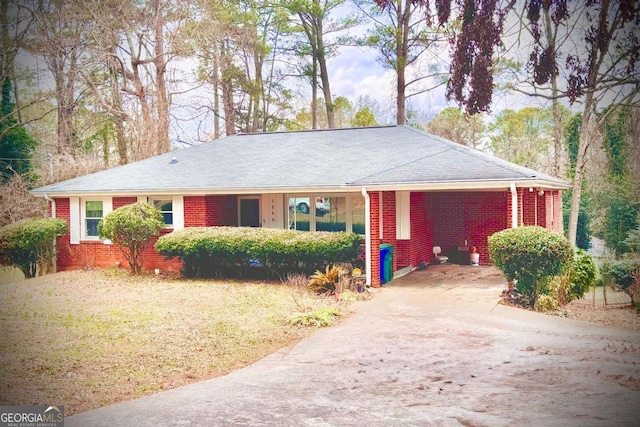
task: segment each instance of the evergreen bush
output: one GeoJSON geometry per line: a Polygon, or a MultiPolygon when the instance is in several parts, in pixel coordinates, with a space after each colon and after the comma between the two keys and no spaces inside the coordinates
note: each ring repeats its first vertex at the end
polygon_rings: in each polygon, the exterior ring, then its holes
{"type": "Polygon", "coordinates": [[[236,272],[256,266],[261,266],[282,277],[288,274],[303,273],[311,273],[328,262],[351,262],[359,256],[361,237],[357,234],[341,232],[314,232],[246,227],[190,227],[162,236],[155,245],[156,250],[161,254],[170,258],[176,257],[184,261],[184,274],[189,277],[202,276],[217,276],[229,270],[236,272]]]}
{"type": "Polygon", "coordinates": [[[27,279],[35,277],[37,273],[44,274],[55,264],[55,239],[67,233],[67,222],[61,219],[51,218],[31,218],[15,222],[0,229],[0,265],[19,268],[27,279]]]}
{"type": "Polygon", "coordinates": [[[592,256],[587,252],[581,249],[577,249],[575,252],[573,261],[569,270],[569,289],[567,289],[567,302],[573,300],[582,298],[596,282],[597,272],[597,268],[592,256]]]}
{"type": "Polygon", "coordinates": [[[101,238],[108,239],[119,246],[130,267],[132,274],[140,274],[142,267],[144,250],[149,246],[151,238],[158,235],[160,230],[165,227],[162,214],[154,205],[144,202],[139,202],[123,206],[106,215],[98,224],[98,230],[101,238]]]}
{"type": "Polygon", "coordinates": [[[560,234],[541,227],[533,226],[526,226],[498,232],[489,237],[489,253],[491,258],[509,281],[515,281],[515,288],[527,298],[531,306],[535,306],[537,297],[545,291],[551,279],[555,276],[562,274],[571,264],[573,253],[571,246],[565,237],[560,234]]]}
{"type": "Polygon", "coordinates": [[[602,266],[601,270],[602,274],[611,276],[616,284],[617,285],[624,290],[627,291],[634,281],[634,274],[640,273],[640,258],[635,259],[607,260],[602,266]]]}

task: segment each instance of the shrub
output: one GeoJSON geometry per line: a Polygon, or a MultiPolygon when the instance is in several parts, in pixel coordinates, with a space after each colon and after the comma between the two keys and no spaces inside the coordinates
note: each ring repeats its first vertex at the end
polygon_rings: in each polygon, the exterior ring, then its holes
{"type": "Polygon", "coordinates": [[[329,262],[349,262],[358,257],[361,237],[353,233],[335,232],[314,232],[245,227],[192,227],[173,232],[160,238],[154,247],[159,253],[168,257],[177,257],[184,262],[184,275],[189,276],[199,276],[218,275],[226,269],[240,270],[259,265],[282,277],[295,273],[309,273],[329,262]]]}
{"type": "Polygon", "coordinates": [[[341,312],[334,308],[328,307],[321,307],[311,313],[296,313],[289,317],[288,323],[293,326],[299,326],[322,327],[332,326],[334,323],[336,318],[342,315],[341,312]]]}
{"type": "Polygon", "coordinates": [[[121,207],[106,215],[98,224],[98,230],[101,238],[109,239],[118,245],[130,266],[131,273],[135,275],[140,273],[143,261],[143,252],[149,245],[152,237],[157,236],[160,230],[165,227],[162,214],[154,205],[144,202],[139,202],[121,207]]]}
{"type": "Polygon", "coordinates": [[[346,270],[339,266],[334,265],[332,266],[327,265],[324,272],[317,270],[311,277],[309,284],[309,288],[316,293],[335,293],[337,285],[341,279],[347,272],[346,270]]]}
{"type": "Polygon", "coordinates": [[[573,252],[571,246],[564,236],[541,227],[531,226],[526,226],[513,229],[507,229],[494,234],[489,237],[489,252],[492,259],[508,280],[516,280],[516,289],[528,299],[531,305],[535,306],[536,299],[545,289],[551,278],[560,274],[570,265],[573,252]]]}
{"type": "Polygon", "coordinates": [[[640,270],[640,259],[625,259],[621,260],[607,260],[602,266],[601,270],[603,274],[611,276],[616,284],[625,291],[633,284],[634,274],[640,270]]]}
{"type": "Polygon", "coordinates": [[[566,296],[567,302],[576,299],[582,298],[596,282],[597,272],[597,268],[592,256],[587,252],[581,249],[577,249],[575,252],[574,258],[570,268],[568,276],[569,282],[569,288],[566,296]]]}
{"type": "Polygon", "coordinates": [[[22,220],[8,225],[0,229],[0,265],[19,268],[26,278],[32,278],[38,273],[45,274],[55,261],[55,238],[67,234],[67,222],[61,219],[51,218],[32,218],[22,220]]]}
{"type": "Polygon", "coordinates": [[[558,300],[555,295],[551,294],[540,294],[536,300],[535,305],[535,310],[541,312],[554,312],[558,310],[559,304],[558,300]]]}

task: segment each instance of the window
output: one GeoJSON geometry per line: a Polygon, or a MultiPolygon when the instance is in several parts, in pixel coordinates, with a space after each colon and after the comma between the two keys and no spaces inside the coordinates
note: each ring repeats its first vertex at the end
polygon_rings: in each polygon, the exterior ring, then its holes
{"type": "Polygon", "coordinates": [[[310,216],[311,204],[311,199],[308,197],[304,198],[289,198],[289,229],[295,230],[310,231],[311,215],[310,216]]]}
{"type": "Polygon", "coordinates": [[[172,199],[152,199],[151,202],[162,214],[164,222],[167,227],[173,227],[173,204],[172,199]]]}
{"type": "Polygon", "coordinates": [[[95,238],[99,237],[98,228],[98,224],[103,217],[103,201],[85,201],[85,233],[87,238],[95,237],[95,238]]]}
{"type": "Polygon", "coordinates": [[[331,197],[327,198],[319,197],[315,198],[316,231],[346,231],[347,223],[347,212],[346,197],[331,197]]]}
{"type": "Polygon", "coordinates": [[[364,235],[366,226],[365,219],[365,202],[364,197],[352,197],[351,200],[352,204],[351,205],[352,231],[357,234],[364,235]]]}
{"type": "Polygon", "coordinates": [[[361,195],[333,196],[328,197],[316,195],[303,197],[288,197],[288,219],[289,229],[308,231],[347,231],[365,235],[365,201],[361,195]]]}

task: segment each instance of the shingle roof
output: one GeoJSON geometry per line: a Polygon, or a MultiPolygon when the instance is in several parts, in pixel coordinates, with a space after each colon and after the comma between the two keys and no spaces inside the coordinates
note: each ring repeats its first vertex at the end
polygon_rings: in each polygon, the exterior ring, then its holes
{"type": "Polygon", "coordinates": [[[144,194],[148,192],[213,192],[257,190],[317,189],[411,184],[456,183],[478,183],[478,187],[489,181],[544,183],[552,187],[563,188],[567,183],[552,177],[505,161],[441,138],[404,126],[378,127],[296,132],[284,132],[236,135],[107,170],[35,189],[33,194],[72,194],[113,193],[144,194]]]}

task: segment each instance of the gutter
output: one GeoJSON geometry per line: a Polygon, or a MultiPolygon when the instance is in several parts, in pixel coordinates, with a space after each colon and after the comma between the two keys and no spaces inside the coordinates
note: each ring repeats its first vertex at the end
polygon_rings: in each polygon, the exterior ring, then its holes
{"type": "Polygon", "coordinates": [[[373,272],[371,270],[371,266],[372,262],[371,258],[372,254],[371,249],[371,224],[370,215],[371,209],[370,198],[365,187],[361,187],[361,193],[365,200],[365,252],[366,284],[367,288],[371,286],[371,281],[373,272]]]}
{"type": "MultiPolygon", "coordinates": [[[[55,199],[51,198],[47,192],[43,196],[45,200],[46,200],[51,203],[51,218],[56,218],[56,204],[55,199]]],[[[55,256],[53,264],[53,273],[57,272],[57,239],[54,238],[52,243],[54,256],[55,256]]]]}
{"type": "MultiPolygon", "coordinates": [[[[301,194],[322,192],[327,193],[344,193],[357,192],[362,184],[353,183],[338,185],[322,185],[310,187],[282,186],[246,188],[239,187],[235,188],[171,188],[159,189],[155,188],[121,189],[113,189],[102,191],[79,190],[67,191],[53,191],[56,197],[70,197],[82,195],[101,196],[130,196],[144,195],[149,196],[164,195],[220,195],[235,194],[239,195],[252,194],[301,194]]],[[[552,190],[562,190],[572,188],[568,183],[547,181],[536,179],[523,179],[514,181],[498,180],[461,181],[450,182],[448,181],[432,182],[371,184],[363,184],[378,191],[504,191],[511,183],[523,188],[536,187],[552,190]]],[[[51,189],[40,190],[36,189],[29,192],[36,196],[51,195],[51,189]]]]}

